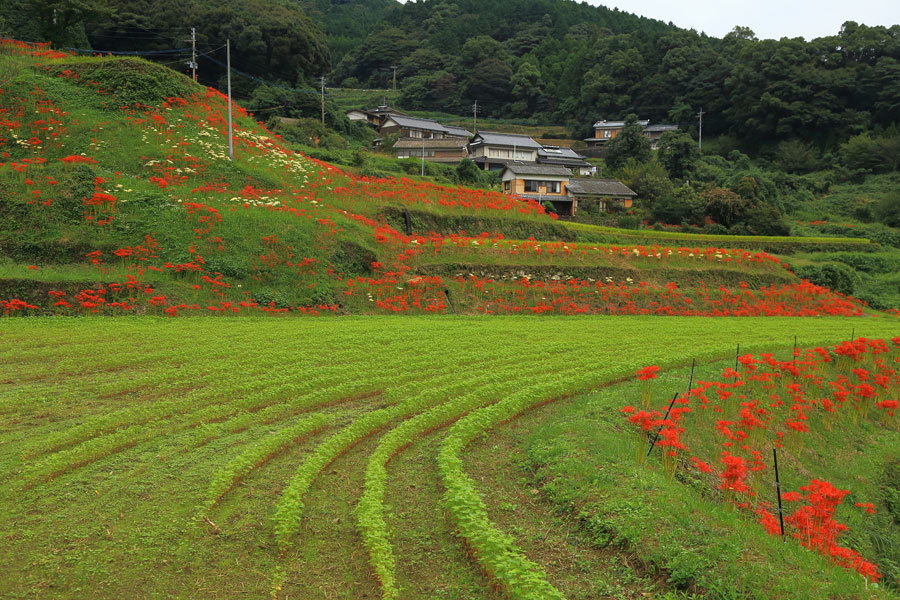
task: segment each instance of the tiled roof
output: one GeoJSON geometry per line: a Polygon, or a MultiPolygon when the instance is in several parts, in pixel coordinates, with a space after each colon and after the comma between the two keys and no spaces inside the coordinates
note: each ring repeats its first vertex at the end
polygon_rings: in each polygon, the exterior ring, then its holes
{"type": "Polygon", "coordinates": [[[544,165],[533,163],[516,163],[508,163],[505,168],[514,174],[519,175],[537,175],[546,176],[571,177],[570,171],[564,167],[555,165],[544,165]]]}
{"type": "Polygon", "coordinates": [[[481,143],[485,145],[495,145],[521,148],[542,149],[541,145],[530,137],[524,135],[488,132],[483,131],[477,133],[472,141],[472,145],[477,145],[481,143]]]}
{"type": "Polygon", "coordinates": [[[573,195],[587,195],[620,196],[636,196],[636,193],[619,181],[606,179],[572,179],[567,186],[567,190],[573,195]]]}
{"type": "MultiPolygon", "coordinates": [[[[601,128],[621,128],[625,126],[625,121],[608,121],[602,120],[594,123],[593,127],[594,129],[601,128]]],[[[643,127],[645,127],[649,124],[649,120],[638,120],[637,123],[643,127]]]]}
{"type": "Polygon", "coordinates": [[[590,163],[584,161],[585,157],[577,153],[570,148],[562,147],[545,147],[538,151],[538,162],[549,164],[562,164],[570,166],[591,167],[590,163]]]}
{"type": "Polygon", "coordinates": [[[472,137],[472,133],[465,129],[461,127],[451,126],[449,125],[444,127],[449,135],[468,138],[472,137]]]}
{"type": "Polygon", "coordinates": [[[389,119],[393,121],[401,127],[405,127],[435,131],[448,132],[448,128],[433,120],[404,116],[395,114],[391,114],[386,117],[385,123],[389,119]]]}
{"type": "MultiPolygon", "coordinates": [[[[426,139],[424,141],[424,148],[442,148],[461,149],[467,146],[467,140],[464,138],[426,139]]],[[[404,139],[396,141],[393,147],[396,149],[421,149],[423,146],[423,140],[419,139],[404,139]]]]}
{"type": "Polygon", "coordinates": [[[658,125],[649,125],[644,127],[644,132],[658,132],[675,131],[680,128],[676,125],[656,124],[658,125]]]}

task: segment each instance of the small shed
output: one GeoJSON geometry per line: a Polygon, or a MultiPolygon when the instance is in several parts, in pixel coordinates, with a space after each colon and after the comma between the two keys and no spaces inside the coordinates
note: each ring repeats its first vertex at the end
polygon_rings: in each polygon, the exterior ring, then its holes
{"type": "Polygon", "coordinates": [[[573,214],[578,207],[590,203],[597,203],[599,210],[607,211],[612,208],[625,209],[632,208],[635,192],[617,180],[592,178],[588,179],[572,179],[567,186],[567,193],[573,204],[573,214]]]}

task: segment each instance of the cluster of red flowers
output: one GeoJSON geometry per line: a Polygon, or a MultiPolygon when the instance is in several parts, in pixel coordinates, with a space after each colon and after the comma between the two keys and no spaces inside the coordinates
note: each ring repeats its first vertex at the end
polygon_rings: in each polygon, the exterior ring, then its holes
{"type": "MultiPolygon", "coordinates": [[[[642,282],[553,278],[547,281],[524,276],[499,280],[481,275],[440,276],[429,270],[429,261],[442,252],[496,254],[571,265],[588,264],[593,256],[608,261],[696,261],[751,265],[755,271],[789,267],[768,253],[719,248],[603,245],[567,242],[512,241],[498,234],[465,235],[404,235],[380,221],[354,212],[357,207],[367,214],[384,203],[427,206],[437,210],[458,210],[478,214],[488,210],[546,220],[547,214],[538,203],[500,193],[445,186],[399,178],[363,178],[290,150],[262,125],[248,127],[245,119],[235,121],[235,158],[252,162],[265,158],[268,172],[285,175],[280,189],[263,189],[252,180],[239,190],[222,181],[200,181],[216,154],[216,144],[227,138],[226,98],[212,87],[189,98],[169,98],[159,106],[122,106],[128,125],[138,128],[145,139],[155,139],[165,152],[158,156],[142,156],[149,181],[185,208],[197,241],[186,249],[192,258],[181,263],[141,264],[138,269],[169,270],[183,277],[208,276],[220,282],[219,274],[207,272],[206,255],[224,250],[225,243],[215,230],[223,215],[236,210],[264,210],[291,218],[308,219],[318,227],[314,241],[320,247],[341,230],[341,222],[355,221],[369,227],[382,252],[381,266],[370,276],[346,280],[327,264],[316,265],[320,277],[327,275],[346,305],[389,312],[445,312],[452,309],[448,296],[465,310],[489,314],[523,313],[718,316],[802,316],[863,314],[863,304],[807,282],[752,290],[745,283],[740,290],[711,289],[701,283],[690,290],[680,290],[674,282],[662,287],[642,282]],[[189,138],[195,128],[204,137],[189,138]]],[[[7,108],[0,108],[0,151],[6,141],[2,136],[4,129],[23,129],[34,140],[26,147],[37,156],[7,163],[11,169],[26,175],[29,203],[53,204],[50,189],[57,181],[32,173],[52,148],[62,165],[97,164],[96,158],[68,154],[55,146],[69,116],[36,87],[29,99],[18,98],[7,108]]],[[[95,178],[93,195],[83,197],[84,223],[108,226],[127,200],[128,190],[110,178],[95,178]]],[[[293,250],[269,248],[252,263],[253,278],[300,277],[303,285],[314,285],[304,279],[316,275],[312,265],[294,257],[293,250]]],[[[49,61],[41,67],[108,96],[113,92],[49,61]]],[[[15,48],[44,56],[45,48],[14,43],[15,48]]],[[[135,262],[125,247],[114,253],[129,267],[135,262]]],[[[224,302],[223,284],[211,289],[224,302]]],[[[100,257],[92,253],[87,258],[102,269],[100,257]]],[[[236,106],[239,116],[248,114],[236,106]]]]}
{"type": "MultiPolygon", "coordinates": [[[[718,478],[720,491],[728,501],[754,513],[761,524],[772,534],[781,534],[780,523],[772,513],[771,503],[761,500],[757,491],[764,485],[763,477],[768,469],[761,452],[769,445],[789,452],[799,459],[804,437],[814,428],[832,429],[838,422],[850,425],[875,414],[881,424],[892,424],[900,399],[900,336],[889,340],[859,338],[829,347],[795,351],[794,360],[780,361],[770,354],[740,356],[736,363],[740,370],[726,368],[720,381],[700,381],[687,393],[678,396],[665,418],[659,410],[625,407],[621,410],[638,430],[639,461],[650,434],[658,435],[665,469],[673,475],[678,453],[689,449],[683,436],[702,438],[708,430],[722,447],[718,472],[707,462],[691,455],[689,464],[701,472],[718,478]],[[688,425],[687,415],[693,415],[688,425]]],[[[829,557],[838,564],[856,570],[871,581],[880,578],[877,568],[851,549],[840,546],[837,539],[847,527],[833,519],[835,510],[848,491],[838,490],[826,481],[815,480],[800,489],[805,495],[795,492],[784,493],[783,501],[803,503],[785,518],[786,531],[803,545],[829,557]]],[[[639,380],[655,377],[655,366],[637,371],[639,380]]],[[[860,502],[855,505],[869,514],[875,513],[874,504],[860,502]]]]}

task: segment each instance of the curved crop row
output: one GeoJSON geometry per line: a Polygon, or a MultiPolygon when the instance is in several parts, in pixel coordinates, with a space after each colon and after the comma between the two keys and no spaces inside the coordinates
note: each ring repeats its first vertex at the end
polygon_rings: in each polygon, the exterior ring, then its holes
{"type": "Polygon", "coordinates": [[[204,512],[208,511],[219,502],[224,495],[241,479],[254,469],[259,467],[273,457],[301,441],[304,437],[328,426],[336,420],[337,415],[333,414],[318,413],[307,417],[273,434],[266,435],[256,441],[248,448],[215,473],[210,482],[202,508],[204,512]]]}
{"type": "MultiPolygon", "coordinates": [[[[449,370],[444,379],[449,383],[443,387],[433,382],[414,382],[416,389],[427,387],[424,391],[393,406],[371,412],[360,418],[326,440],[314,450],[298,468],[279,498],[273,518],[276,536],[282,549],[289,546],[291,538],[298,530],[303,513],[303,497],[319,473],[342,453],[372,433],[395,419],[407,417],[436,406],[448,397],[471,388],[473,380],[459,382],[457,368],[449,364],[449,370]]],[[[481,365],[489,374],[484,376],[485,381],[498,377],[510,375],[496,369],[499,365],[481,365]]],[[[510,365],[520,365],[520,357],[511,357],[504,362],[510,365]]]]}
{"type": "Polygon", "coordinates": [[[493,369],[488,376],[470,380],[468,388],[476,390],[429,409],[395,427],[383,437],[369,459],[366,470],[363,493],[356,508],[357,523],[370,556],[370,561],[382,588],[384,599],[395,599],[399,597],[399,591],[396,585],[396,562],[391,547],[383,512],[383,502],[387,477],[387,464],[394,456],[415,439],[428,431],[457,420],[473,410],[480,408],[519,388],[522,379],[531,377],[545,370],[544,364],[533,364],[529,369],[517,364],[512,364],[506,370],[493,369]]]}
{"type": "Polygon", "coordinates": [[[462,538],[476,559],[489,576],[500,584],[508,597],[515,600],[537,600],[560,599],[564,596],[547,581],[540,566],[526,558],[515,545],[512,537],[498,529],[488,517],[487,510],[474,483],[464,471],[461,452],[473,439],[487,430],[548,399],[560,396],[570,391],[589,389],[598,375],[577,370],[567,373],[571,378],[531,385],[495,404],[476,410],[456,423],[442,444],[438,454],[438,468],[445,487],[444,503],[462,538]]]}

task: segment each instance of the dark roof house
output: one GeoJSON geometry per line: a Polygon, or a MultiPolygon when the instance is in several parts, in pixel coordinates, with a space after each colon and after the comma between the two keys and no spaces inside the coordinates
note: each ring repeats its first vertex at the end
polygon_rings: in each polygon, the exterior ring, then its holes
{"type": "Polygon", "coordinates": [[[612,207],[625,208],[631,208],[633,199],[637,194],[618,180],[590,178],[592,179],[572,179],[567,186],[567,193],[573,202],[573,211],[589,202],[596,202],[600,210],[605,211],[612,207]]]}
{"type": "Polygon", "coordinates": [[[457,137],[469,139],[470,133],[463,128],[446,126],[434,120],[394,114],[390,114],[385,117],[380,129],[381,134],[397,133],[404,138],[434,138],[441,139],[449,137],[457,137]]]}
{"type": "Polygon", "coordinates": [[[555,146],[544,146],[538,151],[537,162],[544,164],[548,164],[564,166],[582,175],[590,175],[593,167],[591,164],[585,161],[585,157],[579,154],[570,148],[555,146]]]}
{"type": "MultiPolygon", "coordinates": [[[[613,121],[599,120],[593,124],[594,132],[594,136],[583,140],[590,145],[602,145],[607,143],[618,135],[625,126],[625,121],[613,121]]],[[[674,131],[679,129],[677,125],[660,124],[650,125],[648,120],[640,120],[636,122],[642,127],[643,134],[651,140],[651,144],[655,149],[657,140],[667,131],[674,131]]]]}
{"type": "Polygon", "coordinates": [[[374,109],[352,109],[347,111],[346,116],[352,121],[365,121],[369,124],[377,128],[381,126],[385,118],[390,114],[405,115],[405,113],[386,105],[382,105],[374,109]]]}
{"type": "Polygon", "coordinates": [[[481,131],[475,134],[469,144],[469,155],[483,170],[500,170],[506,165],[514,161],[537,162],[537,152],[543,148],[540,144],[528,136],[522,135],[481,131]]]}
{"type": "Polygon", "coordinates": [[[430,138],[414,139],[401,139],[394,143],[393,149],[397,158],[420,158],[424,155],[425,160],[432,162],[457,163],[467,156],[467,139],[462,137],[448,137],[441,139],[430,138]]]}

